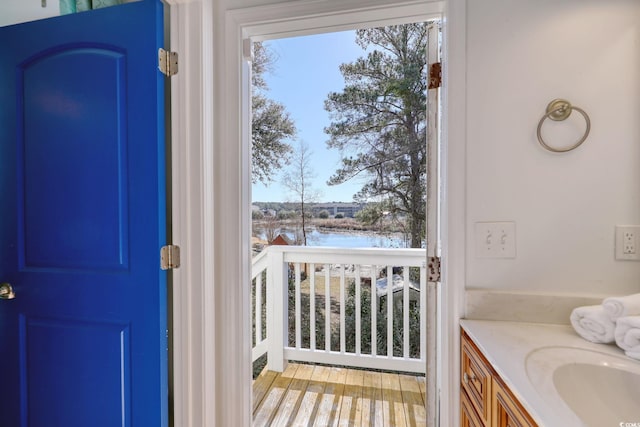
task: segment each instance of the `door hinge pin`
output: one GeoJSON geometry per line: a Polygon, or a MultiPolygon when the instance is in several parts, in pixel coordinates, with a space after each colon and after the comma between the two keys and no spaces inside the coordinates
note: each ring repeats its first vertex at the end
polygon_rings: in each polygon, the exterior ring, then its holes
{"type": "Polygon", "coordinates": [[[175,269],[180,267],[180,247],[176,245],[166,245],[161,248],[161,270],[175,269]]]}
{"type": "Polygon", "coordinates": [[[433,89],[440,88],[442,84],[442,66],[441,62],[437,62],[431,64],[429,68],[429,82],[428,89],[433,89]]]}
{"type": "Polygon", "coordinates": [[[427,282],[441,282],[441,257],[429,257],[427,265],[427,282]]]}
{"type": "Polygon", "coordinates": [[[178,74],[178,53],[165,50],[166,49],[159,48],[158,53],[158,67],[161,72],[167,76],[172,76],[178,74]]]}

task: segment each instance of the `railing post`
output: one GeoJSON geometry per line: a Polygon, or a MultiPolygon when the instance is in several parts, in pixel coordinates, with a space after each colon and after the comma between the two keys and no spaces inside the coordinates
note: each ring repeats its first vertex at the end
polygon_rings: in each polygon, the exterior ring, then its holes
{"type": "Polygon", "coordinates": [[[271,247],[268,256],[267,284],[267,368],[272,371],[283,372],[288,362],[284,359],[284,348],[288,342],[288,267],[284,260],[284,251],[279,247],[271,247]]]}

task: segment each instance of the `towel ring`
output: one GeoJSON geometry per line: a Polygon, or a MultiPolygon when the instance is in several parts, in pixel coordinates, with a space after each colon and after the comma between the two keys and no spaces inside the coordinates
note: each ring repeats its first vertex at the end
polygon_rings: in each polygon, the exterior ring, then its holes
{"type": "Polygon", "coordinates": [[[590,132],[591,126],[591,122],[587,113],[582,109],[572,105],[569,101],[562,99],[555,99],[549,103],[546,109],[546,113],[540,120],[537,129],[537,137],[540,144],[547,150],[558,153],[567,152],[579,147],[587,138],[590,132]],[[582,138],[570,147],[560,149],[549,146],[544,140],[541,133],[542,126],[545,120],[548,118],[554,121],[562,121],[568,118],[573,110],[578,111],[584,117],[586,124],[586,129],[582,138]]]}

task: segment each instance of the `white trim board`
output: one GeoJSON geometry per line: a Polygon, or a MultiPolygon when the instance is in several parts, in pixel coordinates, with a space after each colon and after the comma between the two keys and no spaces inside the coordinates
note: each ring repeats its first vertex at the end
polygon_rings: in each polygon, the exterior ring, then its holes
{"type": "Polygon", "coordinates": [[[312,2],[290,2],[264,7],[246,9],[230,10],[227,15],[232,19],[242,28],[243,36],[258,41],[269,39],[299,36],[387,25],[390,21],[396,24],[402,24],[429,20],[442,17],[444,6],[442,1],[415,1],[403,3],[396,3],[390,6],[388,2],[379,2],[377,6],[371,0],[358,6],[352,2],[347,2],[339,7],[335,4],[331,4],[323,0],[312,2]]]}

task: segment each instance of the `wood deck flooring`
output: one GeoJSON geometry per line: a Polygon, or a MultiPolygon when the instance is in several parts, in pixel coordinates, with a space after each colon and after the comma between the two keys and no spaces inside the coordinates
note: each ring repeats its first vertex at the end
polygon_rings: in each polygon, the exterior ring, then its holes
{"type": "Polygon", "coordinates": [[[317,426],[322,427],[333,426],[420,427],[426,425],[425,378],[391,373],[384,373],[333,367],[289,363],[284,372],[280,373],[264,370],[253,384],[253,425],[257,427],[268,426],[317,426]]]}

